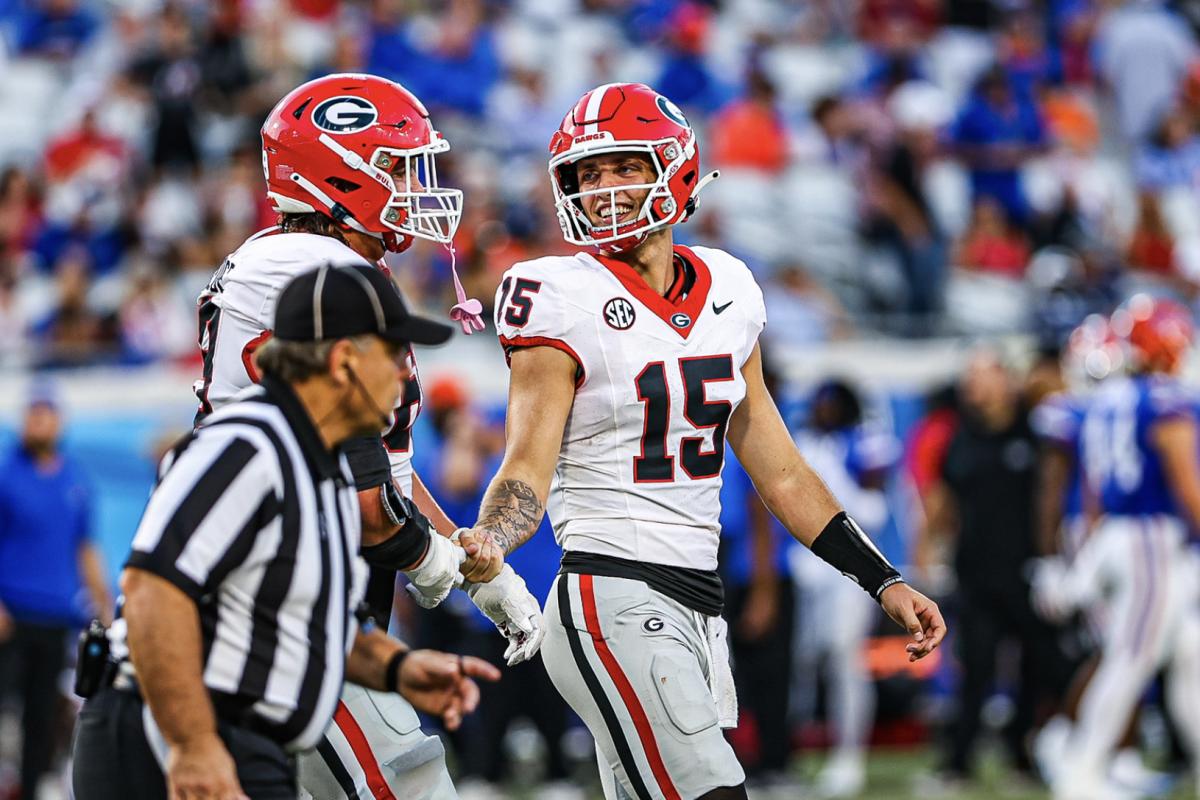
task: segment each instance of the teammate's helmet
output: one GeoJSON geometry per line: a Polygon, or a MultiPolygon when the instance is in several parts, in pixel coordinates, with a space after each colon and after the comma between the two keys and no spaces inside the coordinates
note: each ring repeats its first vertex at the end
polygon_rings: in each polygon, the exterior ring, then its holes
{"type": "Polygon", "coordinates": [[[1115,333],[1128,343],[1133,364],[1137,369],[1147,372],[1176,372],[1193,339],[1193,323],[1191,315],[1185,307],[1174,301],[1138,293],[1113,313],[1111,324],[1115,333]]]}
{"type": "Polygon", "coordinates": [[[1069,386],[1078,391],[1086,391],[1101,381],[1124,370],[1127,364],[1124,345],[1107,318],[1099,314],[1090,314],[1070,334],[1063,352],[1062,361],[1066,380],[1069,386]]]}
{"type": "Polygon", "coordinates": [[[271,112],[262,128],[264,174],[270,198],[280,213],[322,212],[348,228],[380,238],[389,251],[400,252],[418,238],[449,244],[462,214],[462,191],[438,186],[435,155],[449,151],[449,143],[432,127],[427,110],[414,95],[395,82],[366,74],[335,74],[305,83],[285,96],[271,112]]]}
{"type": "Polygon", "coordinates": [[[699,190],[718,173],[700,176],[699,154],[695,133],[676,105],[644,84],[611,84],[602,85],[584,95],[567,114],[551,139],[549,168],[558,218],[565,239],[572,244],[596,246],[607,252],[618,252],[639,245],[651,231],[686,220],[694,211],[699,190]],[[589,156],[623,152],[646,153],[658,175],[653,183],[628,185],[580,192],[575,163],[589,156]],[[614,215],[610,224],[593,224],[583,211],[582,197],[631,189],[650,191],[636,219],[617,224],[615,201],[612,205],[614,215]]]}

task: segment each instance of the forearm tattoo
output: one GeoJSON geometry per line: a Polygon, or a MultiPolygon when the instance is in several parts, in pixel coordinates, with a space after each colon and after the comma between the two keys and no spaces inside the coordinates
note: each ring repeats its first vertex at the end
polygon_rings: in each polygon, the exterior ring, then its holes
{"type": "Polygon", "coordinates": [[[544,513],[544,506],[538,499],[532,487],[520,480],[500,480],[490,487],[482,503],[477,528],[487,531],[499,546],[508,554],[532,537],[539,525],[544,513]]]}

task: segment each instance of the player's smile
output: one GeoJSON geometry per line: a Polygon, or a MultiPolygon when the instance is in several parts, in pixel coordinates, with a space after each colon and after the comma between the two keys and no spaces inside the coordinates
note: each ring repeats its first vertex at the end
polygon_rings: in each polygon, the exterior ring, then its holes
{"type": "Polygon", "coordinates": [[[655,170],[649,158],[642,153],[627,152],[599,155],[583,159],[576,165],[580,191],[585,193],[582,199],[584,210],[593,225],[612,227],[636,219],[649,192],[648,186],[656,180],[655,170]]]}

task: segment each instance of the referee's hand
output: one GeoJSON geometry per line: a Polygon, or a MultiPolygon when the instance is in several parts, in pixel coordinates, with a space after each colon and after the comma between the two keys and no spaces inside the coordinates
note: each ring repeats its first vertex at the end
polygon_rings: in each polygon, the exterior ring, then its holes
{"type": "Polygon", "coordinates": [[[474,711],[478,704],[480,695],[479,689],[472,677],[496,682],[500,677],[500,670],[484,660],[468,656],[459,656],[431,650],[414,650],[401,662],[397,685],[399,691],[417,710],[441,717],[447,730],[456,730],[465,715],[474,711]]]}
{"type": "Polygon", "coordinates": [[[244,793],[237,778],[236,765],[221,739],[213,732],[185,744],[173,745],[169,749],[166,763],[169,800],[249,800],[248,796],[244,793]]]}

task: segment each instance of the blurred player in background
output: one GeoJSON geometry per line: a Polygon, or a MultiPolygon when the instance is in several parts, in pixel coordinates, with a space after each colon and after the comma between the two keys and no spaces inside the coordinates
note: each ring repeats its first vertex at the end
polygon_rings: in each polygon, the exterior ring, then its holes
{"type": "Polygon", "coordinates": [[[674,245],[672,227],[693,213],[698,193],[715,174],[702,176],[694,131],[674,103],[642,84],[606,84],[586,93],[567,114],[551,141],[550,171],[559,221],[567,241],[595,251],[518,263],[506,273],[497,293],[496,324],[511,365],[505,458],[484,499],[475,532],[511,551],[533,536],[548,506],[556,535],[566,554],[548,603],[544,662],[557,688],[585,721],[595,738],[606,797],[745,798],[745,775],[720,729],[736,723],[736,697],[729,668],[721,582],[717,574],[719,496],[726,435],[767,506],[794,536],[860,583],[916,640],[907,646],[912,660],[929,654],[945,633],[937,606],[905,584],[799,454],[764,383],[758,337],[766,321],[762,294],[745,264],[719,250],[674,245]]]}
{"type": "MultiPolygon", "coordinates": [[[[787,773],[792,751],[790,710],[796,594],[787,561],[787,543],[792,540],[767,511],[744,469],[733,455],[727,452],[720,495],[721,577],[725,591],[725,617],[729,626],[729,641],[740,708],[738,727],[728,735],[747,773],[747,786],[779,794],[797,788],[787,773]]],[[[764,373],[769,387],[772,383],[770,374],[764,373]]]]}
{"type": "MultiPolygon", "coordinates": [[[[1089,402],[1104,381],[1124,373],[1127,366],[1125,348],[1106,317],[1096,314],[1088,316],[1070,335],[1061,358],[1065,387],[1048,395],[1032,410],[1031,423],[1040,440],[1037,509],[1038,540],[1041,554],[1031,587],[1036,611],[1051,624],[1061,626],[1071,655],[1079,664],[1062,704],[1061,713],[1048,720],[1037,734],[1034,750],[1040,772],[1047,783],[1053,783],[1077,713],[1079,701],[1099,662],[1099,645],[1104,627],[1104,586],[1093,548],[1084,549],[1095,509],[1085,508],[1080,451],[1082,422],[1089,402]]],[[[1132,716],[1123,737],[1124,745],[1113,760],[1111,772],[1115,782],[1124,787],[1160,788],[1164,776],[1147,770],[1133,742],[1136,716],[1132,716]]]]}
{"type": "MultiPolygon", "coordinates": [[[[205,373],[196,386],[200,420],[258,379],[253,353],[269,336],[276,296],[292,276],[322,263],[381,265],[384,254],[404,252],[417,237],[450,246],[461,214],[462,191],[439,186],[435,158],[450,145],[432,126],[422,102],[398,84],[370,75],[336,74],[308,82],[282,98],[262,128],[264,174],[270,199],[281,216],[279,226],[256,233],[225,260],[200,298],[199,321],[205,373]]],[[[410,350],[408,379],[396,409],[377,409],[383,436],[354,440],[344,448],[356,480],[363,522],[363,557],[373,566],[366,601],[375,619],[385,627],[391,617],[397,570],[404,571],[420,605],[432,608],[465,579],[473,582],[472,595],[496,622],[500,600],[507,599],[532,649],[536,649],[537,603],[509,569],[506,583],[483,586],[502,570],[502,555],[496,547],[451,541],[456,526],[439,508],[411,467],[411,427],[421,406],[420,384],[410,350]]],[[[301,787],[313,797],[439,798],[455,796],[439,739],[423,734],[413,707],[397,695],[346,685],[334,722],[317,751],[299,758],[301,787]]],[[[472,324],[467,303],[460,303],[452,314],[467,330],[472,324]]],[[[372,401],[352,372],[356,394],[346,402],[372,401]]]]}
{"type": "Polygon", "coordinates": [[[1171,664],[1166,700],[1194,759],[1200,742],[1200,721],[1195,713],[1200,696],[1200,673],[1196,651],[1196,571],[1187,546],[1188,528],[1200,530],[1200,474],[1194,401],[1175,378],[1192,340],[1192,322],[1186,310],[1173,302],[1137,295],[1112,316],[1113,330],[1128,343],[1133,375],[1104,382],[1088,404],[1082,420],[1080,453],[1085,489],[1100,518],[1076,562],[1095,564],[1095,573],[1109,596],[1099,664],[1084,692],[1053,789],[1058,800],[1101,800],[1122,795],[1109,781],[1110,760],[1146,687],[1160,666],[1171,664]]]}
{"type": "MultiPolygon", "coordinates": [[[[874,716],[875,702],[874,691],[865,660],[865,643],[876,620],[876,608],[869,598],[804,547],[791,548],[792,571],[800,591],[800,625],[797,635],[797,684],[804,688],[799,698],[806,708],[815,709],[819,679],[824,678],[827,688],[827,718],[833,730],[834,751],[817,778],[816,792],[823,797],[849,797],[860,793],[865,783],[865,753],[874,716]]],[[[842,504],[868,530],[882,530],[889,516],[885,491],[886,479],[902,453],[899,441],[887,432],[864,425],[860,396],[848,383],[834,378],[819,385],[813,395],[807,424],[794,435],[800,452],[842,504]]]]}

